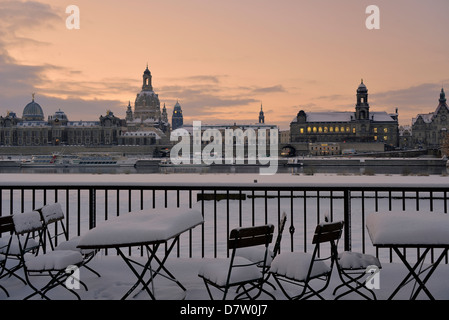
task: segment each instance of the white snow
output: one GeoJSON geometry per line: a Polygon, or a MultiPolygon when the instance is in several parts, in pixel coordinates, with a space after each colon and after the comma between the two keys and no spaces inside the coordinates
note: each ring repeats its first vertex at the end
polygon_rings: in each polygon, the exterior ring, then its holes
{"type": "Polygon", "coordinates": [[[80,239],[79,246],[84,248],[95,247],[106,245],[108,246],[130,244],[143,244],[155,241],[166,241],[183,232],[203,222],[203,218],[201,212],[195,209],[171,208],[162,208],[160,209],[149,209],[138,212],[129,213],[109,220],[95,228],[89,231],[80,239]]]}
{"type": "Polygon", "coordinates": [[[431,212],[426,213],[420,212],[387,212],[385,213],[372,213],[367,216],[366,225],[373,244],[397,244],[420,245],[426,245],[431,244],[436,245],[440,244],[445,245],[449,245],[449,218],[447,214],[442,214],[431,212]]]}
{"type": "Polygon", "coordinates": [[[43,186],[50,185],[58,186],[65,185],[75,186],[80,185],[88,185],[97,186],[106,184],[120,186],[137,186],[150,184],[161,186],[179,186],[185,183],[192,187],[223,186],[249,186],[260,185],[277,186],[332,187],[383,187],[387,186],[396,187],[414,187],[418,186],[437,187],[447,187],[449,183],[449,176],[428,176],[376,175],[372,176],[354,175],[321,174],[307,175],[297,175],[284,173],[272,175],[244,174],[238,174],[238,180],[235,174],[197,174],[184,173],[180,174],[129,174],[126,179],[120,174],[46,174],[2,174],[2,186],[28,186],[38,184],[43,186]]]}
{"type": "MultiPolygon", "coordinates": [[[[198,274],[211,281],[221,286],[226,284],[229,269],[230,259],[217,259],[203,264],[199,270],[198,274]]],[[[242,257],[235,257],[234,261],[234,265],[239,267],[234,267],[231,274],[230,283],[237,283],[243,281],[253,280],[261,278],[261,274],[260,269],[255,264],[251,264],[252,262],[242,257]]]]}
{"type": "Polygon", "coordinates": [[[339,254],[339,265],[344,269],[365,269],[369,266],[374,265],[380,267],[382,266],[379,261],[376,257],[372,255],[364,254],[357,252],[344,251],[339,254]]]}
{"type": "MultiPolygon", "coordinates": [[[[312,254],[307,253],[303,252],[287,252],[278,254],[271,264],[270,271],[280,275],[286,276],[288,278],[297,280],[302,281],[306,278],[310,265],[312,258],[312,254]]],[[[323,261],[315,261],[311,273],[311,277],[324,274],[330,271],[330,265],[323,261]]]]}
{"type": "Polygon", "coordinates": [[[52,223],[52,222],[60,220],[64,218],[64,214],[61,207],[60,203],[54,203],[46,205],[41,209],[43,218],[46,224],[52,223]]]}
{"type": "MultiPolygon", "coordinates": [[[[412,187],[424,186],[447,187],[449,180],[447,176],[347,176],[331,174],[316,174],[312,176],[283,174],[271,176],[263,176],[251,174],[239,174],[237,180],[234,174],[209,174],[205,175],[191,174],[162,175],[155,174],[127,175],[125,180],[123,175],[95,174],[91,175],[77,174],[52,175],[44,174],[2,174],[2,185],[24,186],[38,183],[44,185],[130,185],[137,186],[152,183],[163,186],[178,186],[186,183],[200,187],[210,185],[239,186],[250,185],[303,186],[361,186],[408,186],[412,187]]],[[[102,274],[100,278],[81,267],[81,280],[88,286],[89,290],[77,290],[83,300],[118,300],[137,280],[122,260],[110,249],[106,257],[100,252],[89,265],[102,274]]],[[[208,262],[217,260],[210,258],[176,258],[174,250],[168,260],[166,265],[187,289],[185,293],[172,283],[162,277],[156,279],[154,288],[158,299],[209,300],[203,281],[198,275],[201,266],[208,262]]],[[[387,299],[408,271],[402,263],[383,263],[380,275],[380,289],[375,291],[379,300],[387,299]]],[[[427,286],[437,300],[449,300],[449,265],[442,262],[428,281],[427,286]]],[[[0,300],[21,300],[31,292],[30,288],[15,278],[1,278],[0,284],[7,288],[12,297],[8,298],[0,290],[0,300]]],[[[417,237],[426,237],[415,232],[416,225],[410,225],[400,216],[395,222],[381,228],[395,227],[401,231],[409,230],[417,237]]],[[[325,299],[333,299],[332,290],[341,283],[334,269],[330,285],[324,293],[325,299]]],[[[64,288],[58,288],[48,294],[54,299],[74,299],[64,288]]],[[[449,236],[444,234],[443,229],[449,230],[447,226],[439,225],[431,230],[445,239],[449,236]]],[[[397,299],[408,299],[413,282],[405,290],[397,295],[397,299]]],[[[279,289],[274,291],[268,285],[266,289],[273,293],[277,299],[285,299],[279,289]]],[[[148,300],[147,293],[142,293],[131,299],[148,300]]],[[[382,219],[371,228],[370,232],[381,227],[382,219]]],[[[142,252],[143,256],[135,258],[142,262],[146,262],[146,253],[142,252]]],[[[426,223],[428,217],[425,213],[420,219],[420,223],[426,223]]],[[[376,220],[374,214],[369,213],[366,222],[371,219],[376,220]]],[[[410,235],[402,235],[398,234],[406,241],[410,241],[410,235]]],[[[352,294],[344,299],[362,299],[352,294]]],[[[369,239],[366,243],[367,249],[372,250],[372,245],[369,239]]],[[[124,231],[120,233],[117,226],[117,237],[123,237],[124,231]]],[[[33,279],[33,281],[45,283],[45,279],[33,279]]],[[[418,299],[428,299],[421,292],[418,299]]],[[[194,252],[200,250],[200,244],[194,248],[194,252]]],[[[284,251],[279,257],[278,261],[282,262],[284,251]]],[[[306,267],[302,266],[297,269],[304,271],[306,267]]],[[[144,229],[137,232],[143,235],[144,229]]],[[[106,223],[100,222],[98,228],[106,223]]],[[[307,205],[314,205],[311,201],[307,205]]],[[[342,243],[338,248],[342,250],[342,243]]]]}
{"type": "Polygon", "coordinates": [[[68,250],[58,250],[35,256],[27,256],[25,261],[27,268],[31,271],[43,271],[62,270],[66,269],[69,265],[77,265],[83,261],[83,257],[80,252],[76,251],[68,250]]]}
{"type": "Polygon", "coordinates": [[[39,212],[35,211],[29,211],[31,212],[26,212],[18,214],[13,215],[13,217],[16,233],[21,234],[26,233],[32,231],[36,231],[42,229],[42,223],[41,218],[39,212]]]}

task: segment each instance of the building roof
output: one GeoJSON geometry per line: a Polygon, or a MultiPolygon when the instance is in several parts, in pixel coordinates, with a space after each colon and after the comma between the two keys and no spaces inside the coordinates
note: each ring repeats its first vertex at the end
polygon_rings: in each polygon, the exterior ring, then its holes
{"type": "MultiPolygon", "coordinates": [[[[355,112],[306,112],[306,122],[339,122],[346,123],[355,120],[355,112]]],[[[373,122],[396,122],[396,120],[389,114],[385,112],[369,112],[370,118],[373,122]]],[[[297,122],[297,117],[295,117],[292,122],[297,122]]]]}
{"type": "Polygon", "coordinates": [[[443,88],[442,87],[440,95],[439,104],[434,112],[432,112],[425,114],[419,114],[414,118],[412,118],[412,126],[419,119],[417,118],[422,118],[425,124],[426,123],[432,123],[434,119],[440,111],[441,108],[445,108],[449,113],[449,108],[446,102],[445,93],[443,88]]]}

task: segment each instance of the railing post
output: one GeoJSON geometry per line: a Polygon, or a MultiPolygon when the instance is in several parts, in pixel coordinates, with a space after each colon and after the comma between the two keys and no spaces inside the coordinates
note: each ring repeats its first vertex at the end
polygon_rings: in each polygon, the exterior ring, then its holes
{"type": "Polygon", "coordinates": [[[89,188],[89,229],[91,229],[95,227],[96,225],[96,190],[93,188],[89,188]]]}
{"type": "Polygon", "coordinates": [[[344,192],[344,224],[345,222],[344,229],[344,250],[347,251],[351,251],[351,198],[351,192],[349,189],[345,189],[344,192]]]}

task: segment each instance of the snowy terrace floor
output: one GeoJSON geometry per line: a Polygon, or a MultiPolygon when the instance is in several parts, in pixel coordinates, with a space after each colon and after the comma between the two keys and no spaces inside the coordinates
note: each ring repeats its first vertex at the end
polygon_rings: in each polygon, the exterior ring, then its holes
{"type": "MultiPolygon", "coordinates": [[[[80,278],[88,287],[88,292],[81,287],[77,292],[83,300],[119,300],[122,296],[134,283],[135,279],[131,272],[122,260],[117,255],[97,255],[90,265],[101,274],[100,278],[84,268],[80,270],[80,278]]],[[[166,300],[210,300],[201,278],[197,276],[200,265],[211,258],[169,258],[167,265],[169,269],[187,289],[185,293],[173,283],[161,277],[155,279],[155,294],[157,299],[166,300]]],[[[380,272],[380,289],[376,290],[378,300],[386,300],[406,274],[406,267],[401,263],[382,263],[382,268],[380,272]]],[[[436,300],[449,300],[449,265],[441,263],[426,285],[436,300]]],[[[21,300],[33,291],[30,288],[15,278],[6,278],[1,282],[8,290],[11,295],[8,299],[4,293],[0,291],[0,299],[4,301],[9,300],[21,300]]],[[[75,296],[63,288],[56,288],[48,294],[53,300],[76,300],[75,296]]],[[[335,268],[330,285],[323,295],[326,300],[332,300],[336,297],[331,293],[337,285],[341,283],[335,268]]],[[[398,293],[394,300],[408,300],[414,284],[410,283],[398,293]]],[[[273,293],[278,300],[286,300],[280,290],[274,290],[267,285],[266,289],[273,293]]],[[[149,297],[146,292],[142,292],[135,297],[130,300],[148,300],[149,297]]],[[[343,300],[363,300],[358,294],[351,294],[343,298],[343,300]]],[[[35,284],[43,283],[45,277],[33,277],[31,281],[35,284]]],[[[420,293],[418,300],[428,300],[424,293],[420,293]]],[[[265,295],[259,300],[270,300],[269,296],[265,295]]],[[[232,300],[232,292],[228,298],[232,300]]],[[[37,296],[33,300],[41,300],[37,296]]]]}

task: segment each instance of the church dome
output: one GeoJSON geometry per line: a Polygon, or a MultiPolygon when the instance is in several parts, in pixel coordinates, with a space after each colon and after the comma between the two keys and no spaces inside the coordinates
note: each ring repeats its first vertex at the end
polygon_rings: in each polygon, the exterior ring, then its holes
{"type": "Polygon", "coordinates": [[[363,82],[363,78],[361,81],[361,84],[358,86],[357,93],[366,93],[368,91],[367,88],[363,82]]]}
{"type": "Polygon", "coordinates": [[[25,106],[22,117],[24,120],[33,121],[42,121],[44,118],[44,114],[42,109],[40,105],[34,101],[34,97],[33,95],[33,100],[25,106]]]}

